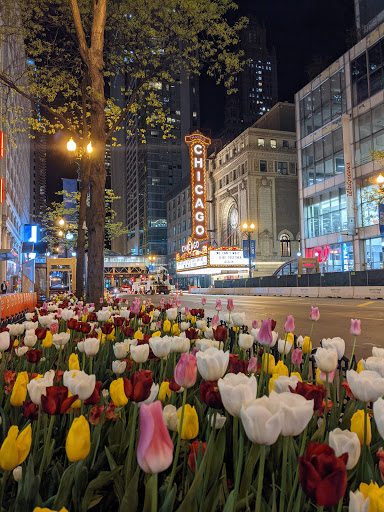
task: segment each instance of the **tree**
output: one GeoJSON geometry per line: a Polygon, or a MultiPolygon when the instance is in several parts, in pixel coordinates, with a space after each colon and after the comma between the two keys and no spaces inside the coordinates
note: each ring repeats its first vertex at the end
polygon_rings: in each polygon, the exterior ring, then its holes
{"type": "MultiPolygon", "coordinates": [[[[371,186],[367,188],[361,192],[364,202],[368,202],[377,204],[377,206],[384,203],[384,184],[374,177],[369,179],[371,186]]],[[[372,153],[373,160],[379,163],[381,167],[381,172],[384,172],[384,151],[376,151],[372,153]]],[[[380,178],[383,178],[382,174],[380,178]]]]}
{"type": "Polygon", "coordinates": [[[80,223],[84,212],[84,196],[90,189],[90,213],[88,221],[89,250],[88,299],[97,303],[103,292],[103,247],[105,216],[104,194],[106,175],[104,160],[106,141],[114,142],[114,134],[128,115],[146,111],[146,125],[159,126],[167,137],[171,129],[153,84],[165,81],[169,83],[179,81],[181,76],[199,75],[203,69],[231,92],[235,75],[242,69],[241,52],[234,50],[239,32],[247,23],[243,17],[230,26],[225,16],[238,7],[230,0],[131,0],[19,0],[17,9],[13,0],[3,0],[4,7],[2,11],[3,25],[2,37],[20,38],[24,41],[31,65],[28,71],[28,88],[4,71],[0,71],[0,82],[6,90],[26,97],[42,113],[38,118],[31,112],[17,113],[28,120],[32,128],[50,133],[64,129],[75,138],[82,151],[82,185],[83,195],[79,213],[80,223]],[[122,108],[107,93],[109,80],[120,72],[126,77],[126,85],[122,92],[127,100],[122,108]],[[84,150],[90,140],[94,151],[87,157],[84,150]],[[21,31],[19,22],[21,16],[23,31],[21,31]]]}

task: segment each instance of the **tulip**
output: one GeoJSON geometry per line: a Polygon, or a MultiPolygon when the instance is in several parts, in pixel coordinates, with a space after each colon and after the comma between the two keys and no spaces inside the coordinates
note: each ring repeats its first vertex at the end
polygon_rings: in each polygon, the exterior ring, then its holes
{"type": "Polygon", "coordinates": [[[348,453],[348,459],[346,465],[347,470],[353,469],[356,465],[359,459],[361,451],[360,441],[356,433],[348,430],[342,430],[339,427],[329,433],[329,444],[333,449],[337,458],[345,453],[348,453]]]}
{"type": "Polygon", "coordinates": [[[42,351],[40,350],[29,350],[26,354],[26,360],[31,363],[36,363],[40,361],[42,356],[42,351]]]}
{"type": "Polygon", "coordinates": [[[384,400],[380,397],[374,402],[373,406],[373,410],[374,418],[380,435],[384,440],[384,400]]]}
{"type": "MultiPolygon", "coordinates": [[[[94,390],[92,394],[88,399],[84,400],[84,405],[94,405],[98,403],[100,399],[100,394],[102,386],[103,385],[101,381],[97,381],[99,382],[96,382],[94,390]]],[[[105,390],[105,391],[109,392],[106,390],[105,390]]]]}
{"type": "Polygon", "coordinates": [[[50,330],[51,335],[59,333],[58,332],[58,322],[56,321],[52,323],[49,328],[50,330]]]}
{"type": "Polygon", "coordinates": [[[311,353],[312,351],[312,343],[309,336],[305,336],[304,339],[302,346],[301,345],[303,354],[311,353]]]}
{"type": "MultiPolygon", "coordinates": [[[[360,409],[354,413],[351,419],[351,426],[350,431],[356,433],[362,446],[364,443],[364,411],[360,409]]],[[[368,414],[366,414],[367,426],[366,445],[369,445],[371,441],[371,422],[368,414]]]]}
{"type": "Polygon", "coordinates": [[[328,349],[326,350],[332,349],[336,350],[338,360],[341,360],[344,355],[345,351],[345,341],[338,337],[337,337],[330,339],[331,338],[325,339],[323,339],[321,343],[323,348],[328,349]]]}
{"type": "Polygon", "coordinates": [[[125,392],[128,397],[131,396],[132,400],[136,402],[142,402],[149,398],[151,393],[153,383],[152,376],[152,372],[149,370],[142,370],[134,372],[130,382],[126,379],[124,379],[125,387],[125,392]],[[132,391],[131,394],[128,391],[128,386],[130,383],[132,391]]]}
{"type": "Polygon", "coordinates": [[[369,485],[365,483],[361,483],[359,489],[354,492],[350,491],[350,495],[349,512],[379,512],[384,509],[384,487],[379,487],[377,483],[371,482],[369,485]]]}
{"type": "Polygon", "coordinates": [[[278,342],[278,352],[281,354],[287,355],[290,351],[292,347],[292,343],[291,343],[286,340],[279,339],[278,342]]]}
{"type": "Polygon", "coordinates": [[[32,431],[31,424],[29,424],[19,435],[19,428],[16,426],[11,426],[8,431],[7,435],[2,444],[0,450],[0,465],[3,470],[7,471],[11,471],[24,462],[30,451],[32,439],[32,431]]]}
{"type": "Polygon", "coordinates": [[[228,298],[227,301],[227,310],[229,311],[233,311],[234,307],[233,300],[232,298],[228,298]]]}
{"type": "Polygon", "coordinates": [[[200,452],[203,458],[206,450],[206,444],[207,443],[196,440],[191,444],[190,451],[190,453],[188,459],[188,464],[192,472],[194,473],[196,469],[196,465],[195,463],[198,457],[199,453],[200,452]]]}
{"type": "Polygon", "coordinates": [[[226,417],[221,415],[218,413],[216,413],[216,420],[214,424],[214,419],[215,415],[213,413],[211,416],[210,420],[210,424],[211,428],[215,428],[216,430],[221,429],[224,425],[226,421],[227,418],[226,417]]]}
{"type": "Polygon", "coordinates": [[[158,395],[159,391],[159,385],[154,383],[152,383],[152,387],[151,385],[149,396],[145,399],[139,402],[139,406],[142,406],[143,404],[148,405],[154,402],[158,395]]]}
{"type": "Polygon", "coordinates": [[[178,424],[179,420],[176,407],[173,405],[168,405],[164,407],[163,412],[163,418],[168,429],[172,431],[177,432],[178,430],[178,424]]]}
{"type": "Polygon", "coordinates": [[[351,319],[351,323],[350,332],[352,335],[357,336],[361,334],[361,321],[357,319],[351,319]]]}
{"type": "Polygon", "coordinates": [[[283,376],[287,376],[288,378],[289,374],[288,367],[282,362],[284,361],[278,361],[273,370],[273,375],[278,374],[276,375],[283,376]]]}
{"type": "Polygon", "coordinates": [[[124,373],[127,367],[127,365],[126,361],[124,361],[116,360],[112,362],[112,371],[118,375],[124,373]]]}
{"type": "Polygon", "coordinates": [[[166,398],[170,398],[172,393],[169,386],[169,382],[165,381],[163,381],[160,386],[158,397],[161,402],[165,402],[166,398]]]}
{"type": "Polygon", "coordinates": [[[169,321],[175,321],[177,317],[177,312],[178,314],[177,308],[170,308],[166,310],[166,315],[169,321]]]}
{"type": "Polygon", "coordinates": [[[95,387],[96,379],[96,375],[89,375],[82,371],[74,370],[69,371],[65,371],[63,378],[64,385],[67,386],[70,391],[73,395],[78,395],[79,400],[85,400],[91,396],[95,387]]]}
{"type": "Polygon", "coordinates": [[[217,327],[219,322],[219,318],[217,314],[215,314],[212,318],[211,322],[211,326],[213,327],[217,327]]]}
{"type": "Polygon", "coordinates": [[[318,321],[320,318],[319,308],[311,306],[310,320],[314,321],[318,321]]]}
{"type": "Polygon", "coordinates": [[[255,357],[251,357],[248,362],[247,373],[256,373],[257,369],[257,358],[255,357]]]}
{"type": "Polygon", "coordinates": [[[271,321],[270,319],[266,319],[262,321],[261,326],[257,334],[257,341],[261,344],[266,346],[270,346],[272,343],[272,338],[271,321]]]}
{"type": "Polygon", "coordinates": [[[84,342],[84,351],[87,356],[94,356],[98,353],[100,345],[100,340],[96,338],[86,338],[84,342]]]}
{"type": "Polygon", "coordinates": [[[313,400],[313,405],[314,411],[321,409],[326,392],[324,386],[317,386],[310,384],[306,383],[298,382],[294,390],[291,386],[290,389],[291,393],[298,394],[311,401],[313,400]]]}
{"type": "MultiPolygon", "coordinates": [[[[198,436],[199,429],[199,425],[197,413],[195,407],[192,407],[187,403],[184,408],[184,414],[181,433],[181,439],[188,440],[193,439],[198,436]]],[[[182,411],[180,407],[177,414],[179,421],[181,416],[182,411]]]]}
{"type": "Polygon", "coordinates": [[[247,437],[254,443],[264,445],[271,445],[275,443],[281,432],[284,419],[284,413],[280,410],[275,410],[270,401],[269,397],[264,396],[248,404],[243,405],[240,411],[240,415],[247,437]]]}
{"type": "Polygon", "coordinates": [[[10,335],[8,331],[5,331],[0,333],[0,351],[3,351],[1,352],[8,350],[8,349],[10,345],[10,335]]]}
{"type": "Polygon", "coordinates": [[[239,360],[239,355],[237,354],[230,354],[229,359],[229,372],[234,374],[243,373],[247,373],[247,364],[245,360],[239,360]]]}
{"type": "Polygon", "coordinates": [[[87,457],[90,451],[91,442],[90,441],[90,428],[88,422],[82,414],[80,417],[74,419],[68,433],[65,446],[67,456],[70,462],[74,462],[83,459],[87,457]]]}
{"type": "Polygon", "coordinates": [[[64,349],[64,347],[68,342],[70,338],[70,334],[65,332],[61,332],[61,333],[53,335],[52,340],[57,350],[62,349],[64,349]]]}
{"type": "Polygon", "coordinates": [[[184,353],[181,357],[174,370],[174,375],[176,383],[186,389],[190,388],[195,384],[197,376],[197,359],[193,355],[184,353]]]}
{"type": "Polygon", "coordinates": [[[24,339],[24,345],[30,348],[34,347],[37,341],[37,336],[35,335],[26,335],[24,339]]]}
{"type": "Polygon", "coordinates": [[[220,378],[223,377],[227,369],[229,362],[229,351],[224,352],[213,347],[201,352],[196,353],[197,367],[200,374],[204,380],[209,381],[216,381],[220,378]]]}
{"type": "Polygon", "coordinates": [[[216,311],[221,311],[222,307],[222,304],[220,299],[217,299],[216,301],[216,305],[215,307],[216,311]]]}
{"type": "Polygon", "coordinates": [[[253,336],[251,335],[242,333],[242,334],[239,335],[238,343],[240,348],[241,348],[244,350],[248,350],[252,347],[254,340],[253,336]]]}
{"type": "Polygon", "coordinates": [[[348,383],[352,392],[356,397],[358,399],[365,402],[375,402],[376,400],[384,395],[384,379],[376,372],[367,370],[359,373],[353,370],[349,370],[346,374],[348,383]]]}
{"type": "Polygon", "coordinates": [[[313,400],[306,400],[302,395],[285,392],[279,394],[273,391],[270,393],[271,408],[274,410],[282,410],[284,414],[284,420],[281,432],[283,436],[296,436],[300,434],[308,424],[313,415],[313,408],[314,404],[313,400]]]}
{"type": "Polygon", "coordinates": [[[167,336],[162,337],[164,338],[157,337],[149,339],[149,345],[152,350],[152,351],[156,357],[163,358],[167,357],[170,352],[171,348],[171,338],[167,336]]]}
{"type": "Polygon", "coordinates": [[[111,399],[116,406],[116,407],[120,407],[125,406],[128,402],[128,398],[125,392],[124,386],[124,382],[122,378],[118,378],[118,379],[112,381],[110,385],[109,392],[110,390],[111,399]]]}
{"type": "Polygon", "coordinates": [[[293,350],[291,357],[292,363],[295,365],[300,365],[302,362],[303,357],[302,356],[302,350],[299,348],[297,348],[293,350]]]}
{"type": "MultiPolygon", "coordinates": [[[[50,331],[48,331],[45,337],[42,342],[43,347],[45,348],[49,348],[52,346],[53,340],[52,330],[50,331]]],[[[56,324],[52,324],[51,327],[51,329],[53,325],[58,325],[56,324]]]]}
{"type": "Polygon", "coordinates": [[[140,345],[136,346],[132,345],[130,349],[131,355],[133,359],[136,363],[143,363],[148,360],[149,354],[149,345],[147,344],[143,344],[145,345],[140,345]]]}
{"type": "Polygon", "coordinates": [[[163,417],[161,405],[160,401],[157,401],[149,405],[143,405],[140,409],[140,436],[137,451],[137,457],[138,463],[142,470],[148,473],[159,473],[165,470],[172,464],[173,458],[173,444],[165,424],[163,417]]]}
{"type": "MultiPolygon", "coordinates": [[[[279,375],[274,381],[274,390],[278,393],[289,393],[291,388],[295,390],[299,381],[299,378],[295,375],[291,375],[290,377],[283,375],[279,375]]],[[[275,374],[272,376],[275,377],[275,374]]],[[[270,381],[272,380],[271,378],[270,381]]]]}
{"type": "Polygon", "coordinates": [[[69,370],[80,370],[78,355],[74,353],[72,353],[69,358],[69,370]]]}
{"type": "Polygon", "coordinates": [[[20,372],[17,376],[15,383],[12,390],[11,401],[12,406],[21,406],[26,398],[27,392],[27,385],[29,381],[27,372],[20,372]]]}
{"type": "Polygon", "coordinates": [[[233,313],[231,317],[231,321],[234,327],[241,327],[244,325],[245,325],[246,320],[245,319],[245,313],[233,313]]]}
{"type": "Polygon", "coordinates": [[[45,394],[41,394],[41,407],[44,412],[50,415],[63,414],[67,412],[70,408],[73,403],[78,399],[78,395],[68,396],[68,388],[65,386],[47,386],[45,394]]]}
{"type": "Polygon", "coordinates": [[[326,373],[330,373],[334,371],[337,367],[338,363],[338,356],[336,350],[332,349],[328,350],[324,348],[318,348],[315,355],[315,360],[318,367],[321,371],[326,373]]]}
{"type": "Polygon", "coordinates": [[[242,373],[234,374],[229,372],[225,377],[218,380],[218,386],[223,404],[228,413],[236,417],[240,417],[240,413],[241,407],[255,400],[257,391],[257,382],[255,376],[248,377],[242,373]]]}
{"type": "Polygon", "coordinates": [[[372,349],[372,355],[373,357],[377,357],[384,358],[384,348],[374,347],[372,349]]]}
{"type": "Polygon", "coordinates": [[[47,387],[53,386],[54,375],[47,372],[43,378],[36,378],[31,380],[27,385],[28,392],[31,399],[34,404],[39,405],[41,404],[41,396],[46,393],[47,387]]]}
{"type": "Polygon", "coordinates": [[[23,416],[27,419],[29,419],[32,421],[34,421],[38,419],[38,406],[32,402],[33,401],[29,399],[25,401],[24,400],[22,407],[23,412],[23,416]]]}
{"type": "Polygon", "coordinates": [[[171,352],[184,353],[189,351],[190,347],[190,340],[187,338],[179,336],[180,337],[172,337],[171,340],[171,352]]]}
{"type": "Polygon", "coordinates": [[[22,468],[19,464],[13,471],[13,475],[14,479],[16,482],[20,482],[22,479],[22,468]]]}
{"type": "Polygon", "coordinates": [[[347,474],[345,465],[348,457],[347,452],[339,457],[336,457],[332,448],[328,445],[316,443],[309,443],[305,456],[299,458],[299,474],[301,486],[306,494],[319,506],[331,507],[337,504],[344,495],[347,487],[347,474]]]}
{"type": "Polygon", "coordinates": [[[264,373],[268,373],[269,375],[273,375],[275,367],[275,359],[272,354],[263,353],[262,358],[263,369],[264,373]]]}
{"type": "Polygon", "coordinates": [[[200,397],[203,402],[209,407],[216,409],[222,409],[223,405],[220,394],[219,389],[218,391],[217,381],[207,381],[209,382],[202,381],[200,385],[200,397]]]}
{"type": "Polygon", "coordinates": [[[292,315],[288,315],[290,316],[287,316],[286,321],[284,327],[284,331],[287,333],[293,333],[295,329],[294,321],[294,317],[292,315]]]}
{"type": "Polygon", "coordinates": [[[201,301],[203,306],[207,305],[206,304],[206,300],[207,301],[205,297],[202,297],[201,301]]]}
{"type": "Polygon", "coordinates": [[[384,377],[384,358],[378,357],[368,357],[365,361],[361,360],[364,370],[368,370],[376,372],[382,377],[384,377]]]}
{"type": "Polygon", "coordinates": [[[253,329],[257,329],[258,327],[258,320],[252,320],[252,327],[253,329]]]}

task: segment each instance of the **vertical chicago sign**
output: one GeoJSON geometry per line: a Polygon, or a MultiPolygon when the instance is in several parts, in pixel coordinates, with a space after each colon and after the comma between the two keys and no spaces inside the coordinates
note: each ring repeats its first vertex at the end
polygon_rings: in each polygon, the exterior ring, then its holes
{"type": "Polygon", "coordinates": [[[192,239],[202,241],[208,239],[207,226],[206,190],[206,157],[207,147],[211,144],[211,140],[197,131],[192,134],[185,137],[185,141],[189,148],[191,164],[191,173],[192,229],[192,239]]]}

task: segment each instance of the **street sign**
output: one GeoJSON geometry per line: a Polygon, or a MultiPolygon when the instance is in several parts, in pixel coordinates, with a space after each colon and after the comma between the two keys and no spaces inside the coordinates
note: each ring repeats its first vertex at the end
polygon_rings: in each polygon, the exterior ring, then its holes
{"type": "Polygon", "coordinates": [[[379,223],[380,235],[384,235],[384,204],[380,204],[379,207],[379,223]]]}
{"type": "MultiPolygon", "coordinates": [[[[249,258],[248,244],[248,240],[243,240],[243,257],[245,258],[249,258]]],[[[251,240],[250,242],[251,248],[251,259],[253,258],[254,260],[255,256],[255,247],[256,243],[255,240],[251,240]]]]}

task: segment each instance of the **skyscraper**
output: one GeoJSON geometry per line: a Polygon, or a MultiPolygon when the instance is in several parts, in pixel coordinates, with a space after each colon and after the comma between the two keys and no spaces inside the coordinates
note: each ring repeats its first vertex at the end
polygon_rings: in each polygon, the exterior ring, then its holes
{"type": "Polygon", "coordinates": [[[378,25],[384,21],[384,4],[383,0],[355,0],[355,13],[356,27],[359,40],[364,37],[370,32],[375,29],[378,25]]]}
{"type": "Polygon", "coordinates": [[[246,63],[243,71],[236,77],[235,86],[238,90],[236,93],[226,96],[224,129],[221,135],[225,141],[232,140],[268,111],[278,100],[277,71],[277,63],[275,49],[270,49],[267,44],[266,29],[262,27],[251,17],[248,25],[240,34],[240,41],[239,48],[244,51],[244,56],[246,63]]]}
{"type": "MultiPolygon", "coordinates": [[[[152,84],[165,108],[169,111],[167,121],[173,125],[172,138],[164,138],[161,128],[147,128],[140,114],[135,119],[135,127],[145,129],[145,141],[134,129],[131,135],[128,130],[122,130],[117,134],[120,147],[112,148],[112,190],[122,198],[116,206],[117,220],[128,226],[129,232],[127,236],[120,237],[112,242],[112,250],[129,255],[143,255],[152,254],[165,257],[167,253],[167,223],[165,194],[189,172],[189,166],[187,149],[184,143],[184,137],[190,130],[199,126],[199,90],[198,79],[183,78],[181,83],[156,83],[152,84]]],[[[112,94],[115,98],[120,85],[117,78],[112,88],[112,94]]],[[[127,119],[126,129],[129,123],[127,119]]]]}

